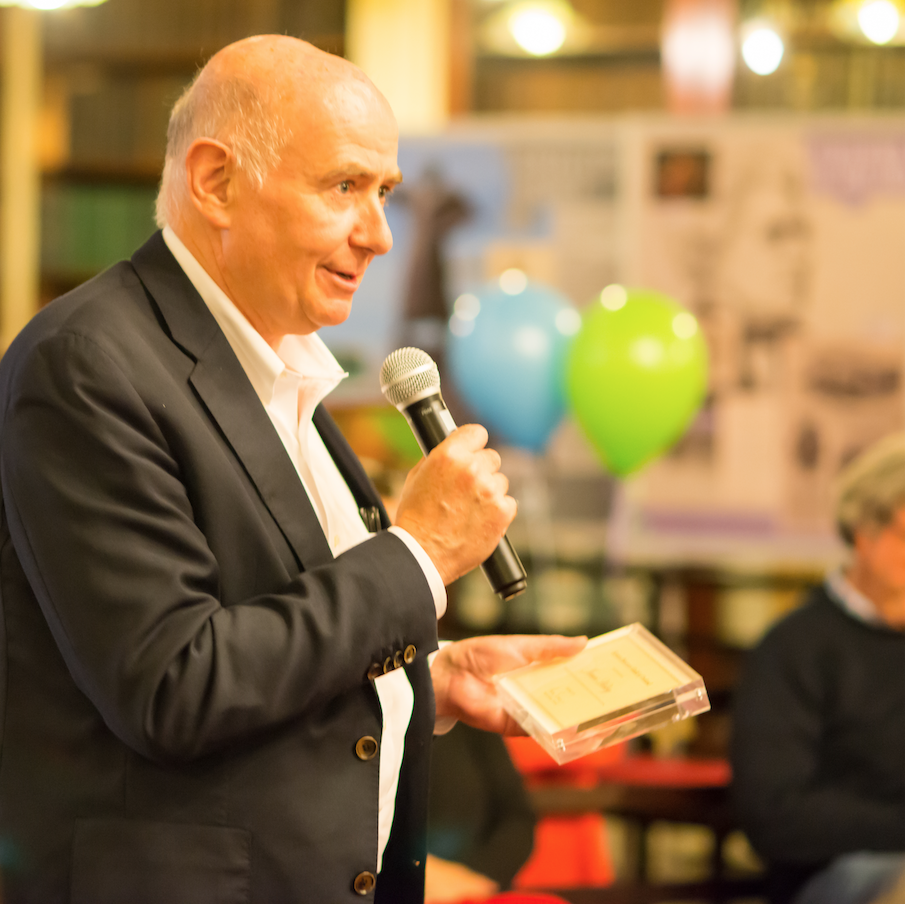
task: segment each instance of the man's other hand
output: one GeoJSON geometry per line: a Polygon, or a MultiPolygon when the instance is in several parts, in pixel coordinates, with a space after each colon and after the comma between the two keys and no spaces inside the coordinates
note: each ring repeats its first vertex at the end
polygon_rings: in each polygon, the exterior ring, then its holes
{"type": "Polygon", "coordinates": [[[491,897],[499,891],[499,885],[491,879],[470,869],[461,863],[453,862],[428,854],[426,862],[425,904],[447,904],[447,902],[463,902],[482,901],[491,897]]]}
{"type": "Polygon", "coordinates": [[[586,646],[587,637],[568,637],[557,635],[497,635],[467,639],[442,646],[432,664],[431,671],[436,700],[437,717],[454,717],[474,727],[506,735],[525,735],[524,731],[504,709],[493,676],[535,662],[576,655],[586,646]]]}

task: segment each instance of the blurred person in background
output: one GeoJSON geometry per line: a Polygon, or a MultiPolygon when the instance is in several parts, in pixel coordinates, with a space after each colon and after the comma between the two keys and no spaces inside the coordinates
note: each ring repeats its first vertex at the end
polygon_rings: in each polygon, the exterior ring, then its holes
{"type": "Polygon", "coordinates": [[[778,621],[750,654],[736,694],[732,744],[733,786],[742,826],[755,848],[768,862],[773,904],[868,904],[882,898],[884,904],[905,902],[905,695],[905,434],[897,433],[872,446],[843,470],[837,482],[835,517],[840,535],[850,549],[850,562],[813,591],[802,606],[778,621]]]}
{"type": "Polygon", "coordinates": [[[536,820],[523,779],[512,760],[501,737],[460,723],[448,733],[435,739],[432,746],[430,791],[428,810],[428,854],[426,874],[426,903],[432,903],[487,900],[500,891],[509,889],[515,876],[531,855],[536,820]]]}

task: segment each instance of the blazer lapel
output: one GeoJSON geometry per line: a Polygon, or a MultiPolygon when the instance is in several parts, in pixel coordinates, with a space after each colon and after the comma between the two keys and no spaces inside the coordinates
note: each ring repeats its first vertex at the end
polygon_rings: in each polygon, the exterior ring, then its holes
{"type": "Polygon", "coordinates": [[[319,405],[315,410],[313,421],[316,428],[342,476],[352,493],[360,510],[368,508],[376,509],[379,514],[380,526],[385,529],[390,526],[390,520],[380,497],[357,457],[342,435],[335,422],[323,406],[319,405]]]}
{"type": "Polygon", "coordinates": [[[224,335],[188,278],[175,260],[158,232],[132,257],[132,263],[142,283],[161,313],[172,339],[196,361],[190,383],[241,464],[296,555],[300,567],[310,568],[334,560],[316,514],[293,465],[268,416],[224,335]]]}

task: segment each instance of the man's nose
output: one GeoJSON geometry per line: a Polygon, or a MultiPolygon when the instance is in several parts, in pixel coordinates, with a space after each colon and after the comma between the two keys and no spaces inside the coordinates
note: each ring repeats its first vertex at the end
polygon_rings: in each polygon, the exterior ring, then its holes
{"type": "Polygon", "coordinates": [[[353,238],[355,242],[371,251],[375,256],[385,254],[392,248],[393,240],[386,218],[384,207],[379,198],[366,203],[360,213],[359,223],[353,238]]]}

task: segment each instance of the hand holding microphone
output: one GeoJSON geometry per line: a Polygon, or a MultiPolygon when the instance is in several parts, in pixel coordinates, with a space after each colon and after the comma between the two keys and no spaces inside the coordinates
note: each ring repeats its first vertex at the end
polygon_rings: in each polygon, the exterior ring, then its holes
{"type": "Polygon", "coordinates": [[[495,592],[507,600],[526,589],[525,570],[503,533],[515,516],[516,504],[508,493],[508,481],[500,471],[500,454],[486,448],[487,434],[483,427],[468,424],[458,430],[440,394],[440,380],[435,362],[421,349],[404,348],[390,354],[381,369],[381,389],[386,398],[405,415],[426,457],[413,468],[407,479],[397,512],[397,524],[408,531],[423,546],[447,584],[480,563],[495,592]]]}

